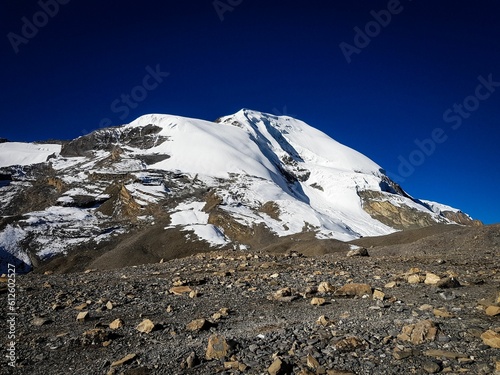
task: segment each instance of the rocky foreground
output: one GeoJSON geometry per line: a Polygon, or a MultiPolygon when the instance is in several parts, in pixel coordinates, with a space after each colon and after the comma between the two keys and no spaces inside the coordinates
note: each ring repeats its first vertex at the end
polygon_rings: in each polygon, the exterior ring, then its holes
{"type": "MultiPolygon", "coordinates": [[[[447,373],[492,374],[500,371],[500,225],[478,228],[461,228],[416,239],[399,240],[399,244],[384,243],[363,239],[365,248],[312,257],[293,252],[278,254],[235,251],[212,252],[155,264],[109,270],[89,270],[79,273],[18,275],[16,279],[16,370],[9,366],[7,357],[2,355],[1,373],[46,374],[352,374],[410,374],[447,373]]],[[[1,295],[7,296],[5,276],[1,295]]],[[[7,315],[3,304],[2,315],[7,315]]]]}

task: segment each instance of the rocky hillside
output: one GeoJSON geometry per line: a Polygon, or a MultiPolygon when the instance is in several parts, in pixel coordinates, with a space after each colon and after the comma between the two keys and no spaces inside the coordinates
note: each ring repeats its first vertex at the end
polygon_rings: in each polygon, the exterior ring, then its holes
{"type": "MultiPolygon", "coordinates": [[[[337,250],[332,254],[308,256],[296,251],[277,253],[260,251],[220,250],[153,264],[103,271],[92,269],[63,275],[50,272],[18,275],[16,279],[15,358],[16,373],[31,374],[271,374],[331,375],[348,374],[494,374],[500,372],[500,226],[468,227],[442,225],[400,232],[385,236],[354,240],[359,245],[337,250]]],[[[7,278],[1,278],[0,293],[7,296],[7,278]]],[[[7,356],[2,356],[0,366],[5,370],[10,369],[7,356]]]]}
{"type": "Polygon", "coordinates": [[[423,227],[439,223],[475,224],[469,216],[449,206],[413,198],[387,177],[383,169],[365,156],[341,144],[301,121],[285,116],[276,116],[248,110],[243,110],[212,122],[167,115],[146,115],[122,127],[101,129],[68,142],[29,144],[10,142],[0,143],[0,258],[16,264],[19,272],[51,263],[64,271],[88,268],[112,268],[158,261],[216,249],[299,249],[311,244],[318,252],[327,253],[343,247],[343,242],[363,237],[388,234],[398,230],[423,227]]]}

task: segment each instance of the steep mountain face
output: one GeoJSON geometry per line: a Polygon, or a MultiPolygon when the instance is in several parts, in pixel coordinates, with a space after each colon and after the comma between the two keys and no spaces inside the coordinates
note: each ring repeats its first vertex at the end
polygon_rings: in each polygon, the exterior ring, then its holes
{"type": "Polygon", "coordinates": [[[122,127],[101,129],[63,144],[23,144],[8,142],[0,143],[0,257],[28,270],[50,260],[64,269],[101,268],[157,261],[215,248],[288,248],[321,242],[326,251],[339,245],[339,241],[386,234],[402,229],[427,226],[437,223],[473,224],[470,217],[456,209],[432,202],[414,199],[386,176],[382,168],[363,155],[341,144],[303,122],[287,116],[275,116],[245,109],[233,115],[220,118],[214,122],[168,115],[145,115],[122,127]]]}

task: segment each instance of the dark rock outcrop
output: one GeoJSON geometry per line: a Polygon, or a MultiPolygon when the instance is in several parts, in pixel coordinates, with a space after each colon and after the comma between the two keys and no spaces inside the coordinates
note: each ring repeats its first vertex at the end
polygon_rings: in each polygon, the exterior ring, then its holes
{"type": "Polygon", "coordinates": [[[101,129],[84,136],[82,136],[63,145],[61,152],[61,156],[69,157],[74,156],[91,156],[90,152],[98,150],[111,151],[117,146],[127,145],[135,148],[146,149],[156,146],[167,140],[167,138],[158,135],[162,128],[154,125],[148,125],[143,127],[125,128],[120,127],[101,129]]]}

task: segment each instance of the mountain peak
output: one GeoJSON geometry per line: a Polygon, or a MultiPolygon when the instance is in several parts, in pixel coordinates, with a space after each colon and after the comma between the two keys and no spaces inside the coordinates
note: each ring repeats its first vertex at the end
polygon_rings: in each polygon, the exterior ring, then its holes
{"type": "Polygon", "coordinates": [[[156,237],[191,245],[194,240],[206,247],[265,247],[280,237],[309,235],[315,238],[346,241],[361,237],[387,234],[398,230],[441,223],[467,223],[470,218],[447,206],[412,198],[386,176],[380,166],[362,154],[334,140],[324,133],[300,120],[287,116],[278,116],[242,108],[233,115],[221,117],[215,122],[164,114],[147,114],[121,127],[100,129],[61,145],[0,143],[1,215],[17,218],[0,231],[0,249],[28,264],[30,259],[23,247],[29,242],[30,251],[40,259],[47,259],[56,254],[69,252],[81,247],[116,248],[133,246],[126,236],[134,231],[154,231],[156,237]]]}

